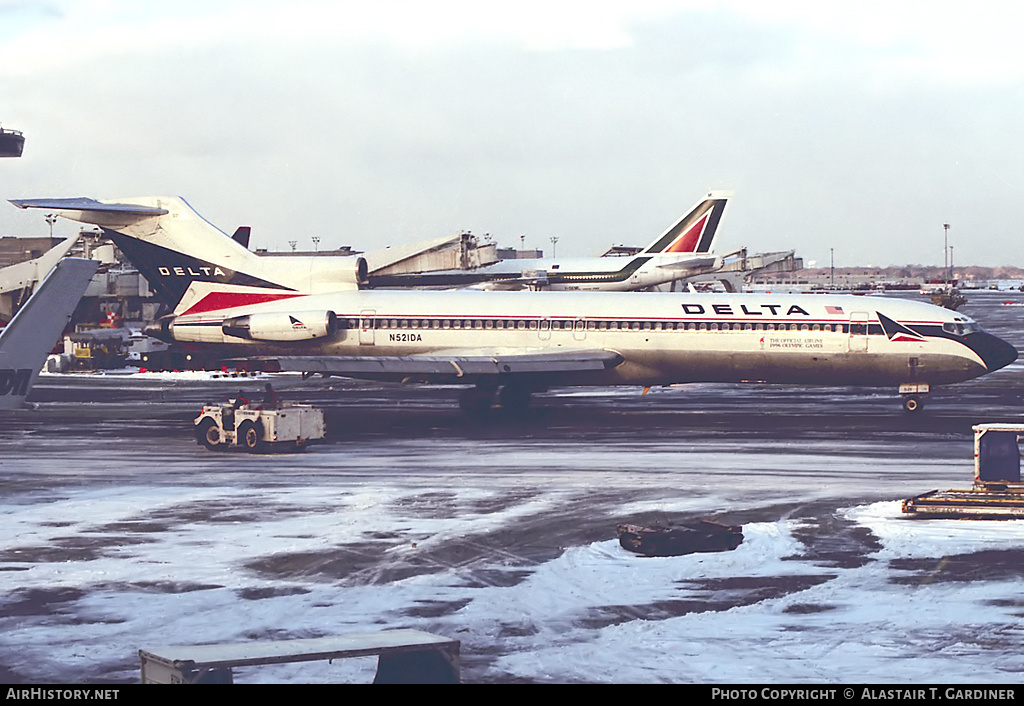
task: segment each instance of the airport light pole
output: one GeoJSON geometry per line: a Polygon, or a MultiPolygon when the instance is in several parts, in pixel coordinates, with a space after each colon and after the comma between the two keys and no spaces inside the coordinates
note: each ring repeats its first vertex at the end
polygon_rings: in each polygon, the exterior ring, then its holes
{"type": "Polygon", "coordinates": [[[556,246],[559,239],[557,236],[551,236],[550,240],[552,244],[552,257],[556,257],[556,246]]]}
{"type": "Polygon", "coordinates": [[[320,239],[320,238],[316,236],[312,236],[311,239],[314,245],[315,251],[318,252],[318,246],[320,239]]]}
{"type": "Polygon", "coordinates": [[[949,282],[948,272],[949,268],[948,260],[949,256],[948,247],[948,231],[951,226],[947,223],[943,223],[944,235],[944,267],[947,271],[947,286],[949,282]]]}
{"type": "Polygon", "coordinates": [[[50,237],[52,240],[53,234],[53,226],[58,219],[58,217],[53,213],[49,213],[44,216],[44,219],[49,226],[50,237]]]}
{"type": "Polygon", "coordinates": [[[830,278],[831,282],[830,286],[833,290],[835,286],[834,277],[834,248],[830,248],[830,278]]]}

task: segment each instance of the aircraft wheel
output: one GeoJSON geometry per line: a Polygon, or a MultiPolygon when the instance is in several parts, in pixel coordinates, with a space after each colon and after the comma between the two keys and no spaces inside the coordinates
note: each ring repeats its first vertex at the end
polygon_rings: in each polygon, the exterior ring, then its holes
{"type": "Polygon", "coordinates": [[[264,445],[262,439],[262,430],[261,426],[251,420],[247,420],[242,422],[238,429],[238,437],[240,445],[248,451],[254,453],[261,451],[264,445]]]}
{"type": "Polygon", "coordinates": [[[215,421],[210,418],[205,418],[196,428],[196,438],[197,444],[201,444],[210,450],[215,450],[220,444],[220,432],[215,421]]]}
{"type": "Polygon", "coordinates": [[[493,391],[476,387],[462,391],[459,400],[460,408],[468,415],[480,414],[490,409],[493,399],[493,391]]]}
{"type": "Polygon", "coordinates": [[[531,400],[531,391],[523,387],[510,385],[506,385],[501,390],[499,397],[501,406],[509,412],[518,413],[522,413],[526,411],[530,404],[531,400]]]}
{"type": "Polygon", "coordinates": [[[903,399],[903,409],[909,413],[918,413],[923,407],[923,400],[915,396],[908,396],[903,399]]]}

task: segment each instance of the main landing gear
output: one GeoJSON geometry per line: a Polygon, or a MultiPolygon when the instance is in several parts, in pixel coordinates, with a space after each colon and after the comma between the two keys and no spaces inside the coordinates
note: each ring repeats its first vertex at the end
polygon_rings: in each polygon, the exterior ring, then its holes
{"type": "Polygon", "coordinates": [[[923,408],[925,396],[929,393],[931,387],[927,384],[919,383],[900,385],[899,391],[903,399],[902,404],[904,411],[908,413],[917,413],[923,408]]]}
{"type": "Polygon", "coordinates": [[[532,389],[519,385],[505,385],[500,388],[487,386],[478,386],[464,390],[460,395],[459,402],[460,408],[468,415],[476,415],[484,413],[491,409],[496,400],[502,409],[515,414],[525,413],[531,402],[532,389]]]}

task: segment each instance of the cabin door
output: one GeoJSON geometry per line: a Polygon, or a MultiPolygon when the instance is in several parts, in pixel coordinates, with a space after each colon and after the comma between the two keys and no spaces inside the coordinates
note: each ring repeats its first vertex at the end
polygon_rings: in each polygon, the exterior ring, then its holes
{"type": "Polygon", "coordinates": [[[359,346],[367,345],[371,346],[375,344],[374,322],[375,314],[375,310],[369,309],[365,309],[360,312],[359,327],[359,346]]]}
{"type": "Polygon", "coordinates": [[[852,312],[850,316],[849,329],[849,352],[866,352],[868,347],[868,314],[865,312],[852,312]]]}

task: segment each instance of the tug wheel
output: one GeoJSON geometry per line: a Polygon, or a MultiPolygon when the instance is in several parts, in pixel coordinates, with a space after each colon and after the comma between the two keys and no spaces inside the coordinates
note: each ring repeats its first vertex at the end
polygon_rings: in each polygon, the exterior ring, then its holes
{"type": "Polygon", "coordinates": [[[262,450],[263,445],[262,438],[262,427],[250,420],[243,421],[238,429],[238,436],[239,444],[248,451],[254,453],[262,450]]]}
{"type": "Polygon", "coordinates": [[[918,413],[923,407],[923,400],[914,396],[909,396],[904,398],[903,403],[903,409],[909,413],[918,413]]]}
{"type": "Polygon", "coordinates": [[[215,421],[210,418],[206,418],[196,427],[196,439],[198,444],[204,445],[207,449],[212,450],[216,449],[220,444],[220,432],[215,421]]]}

